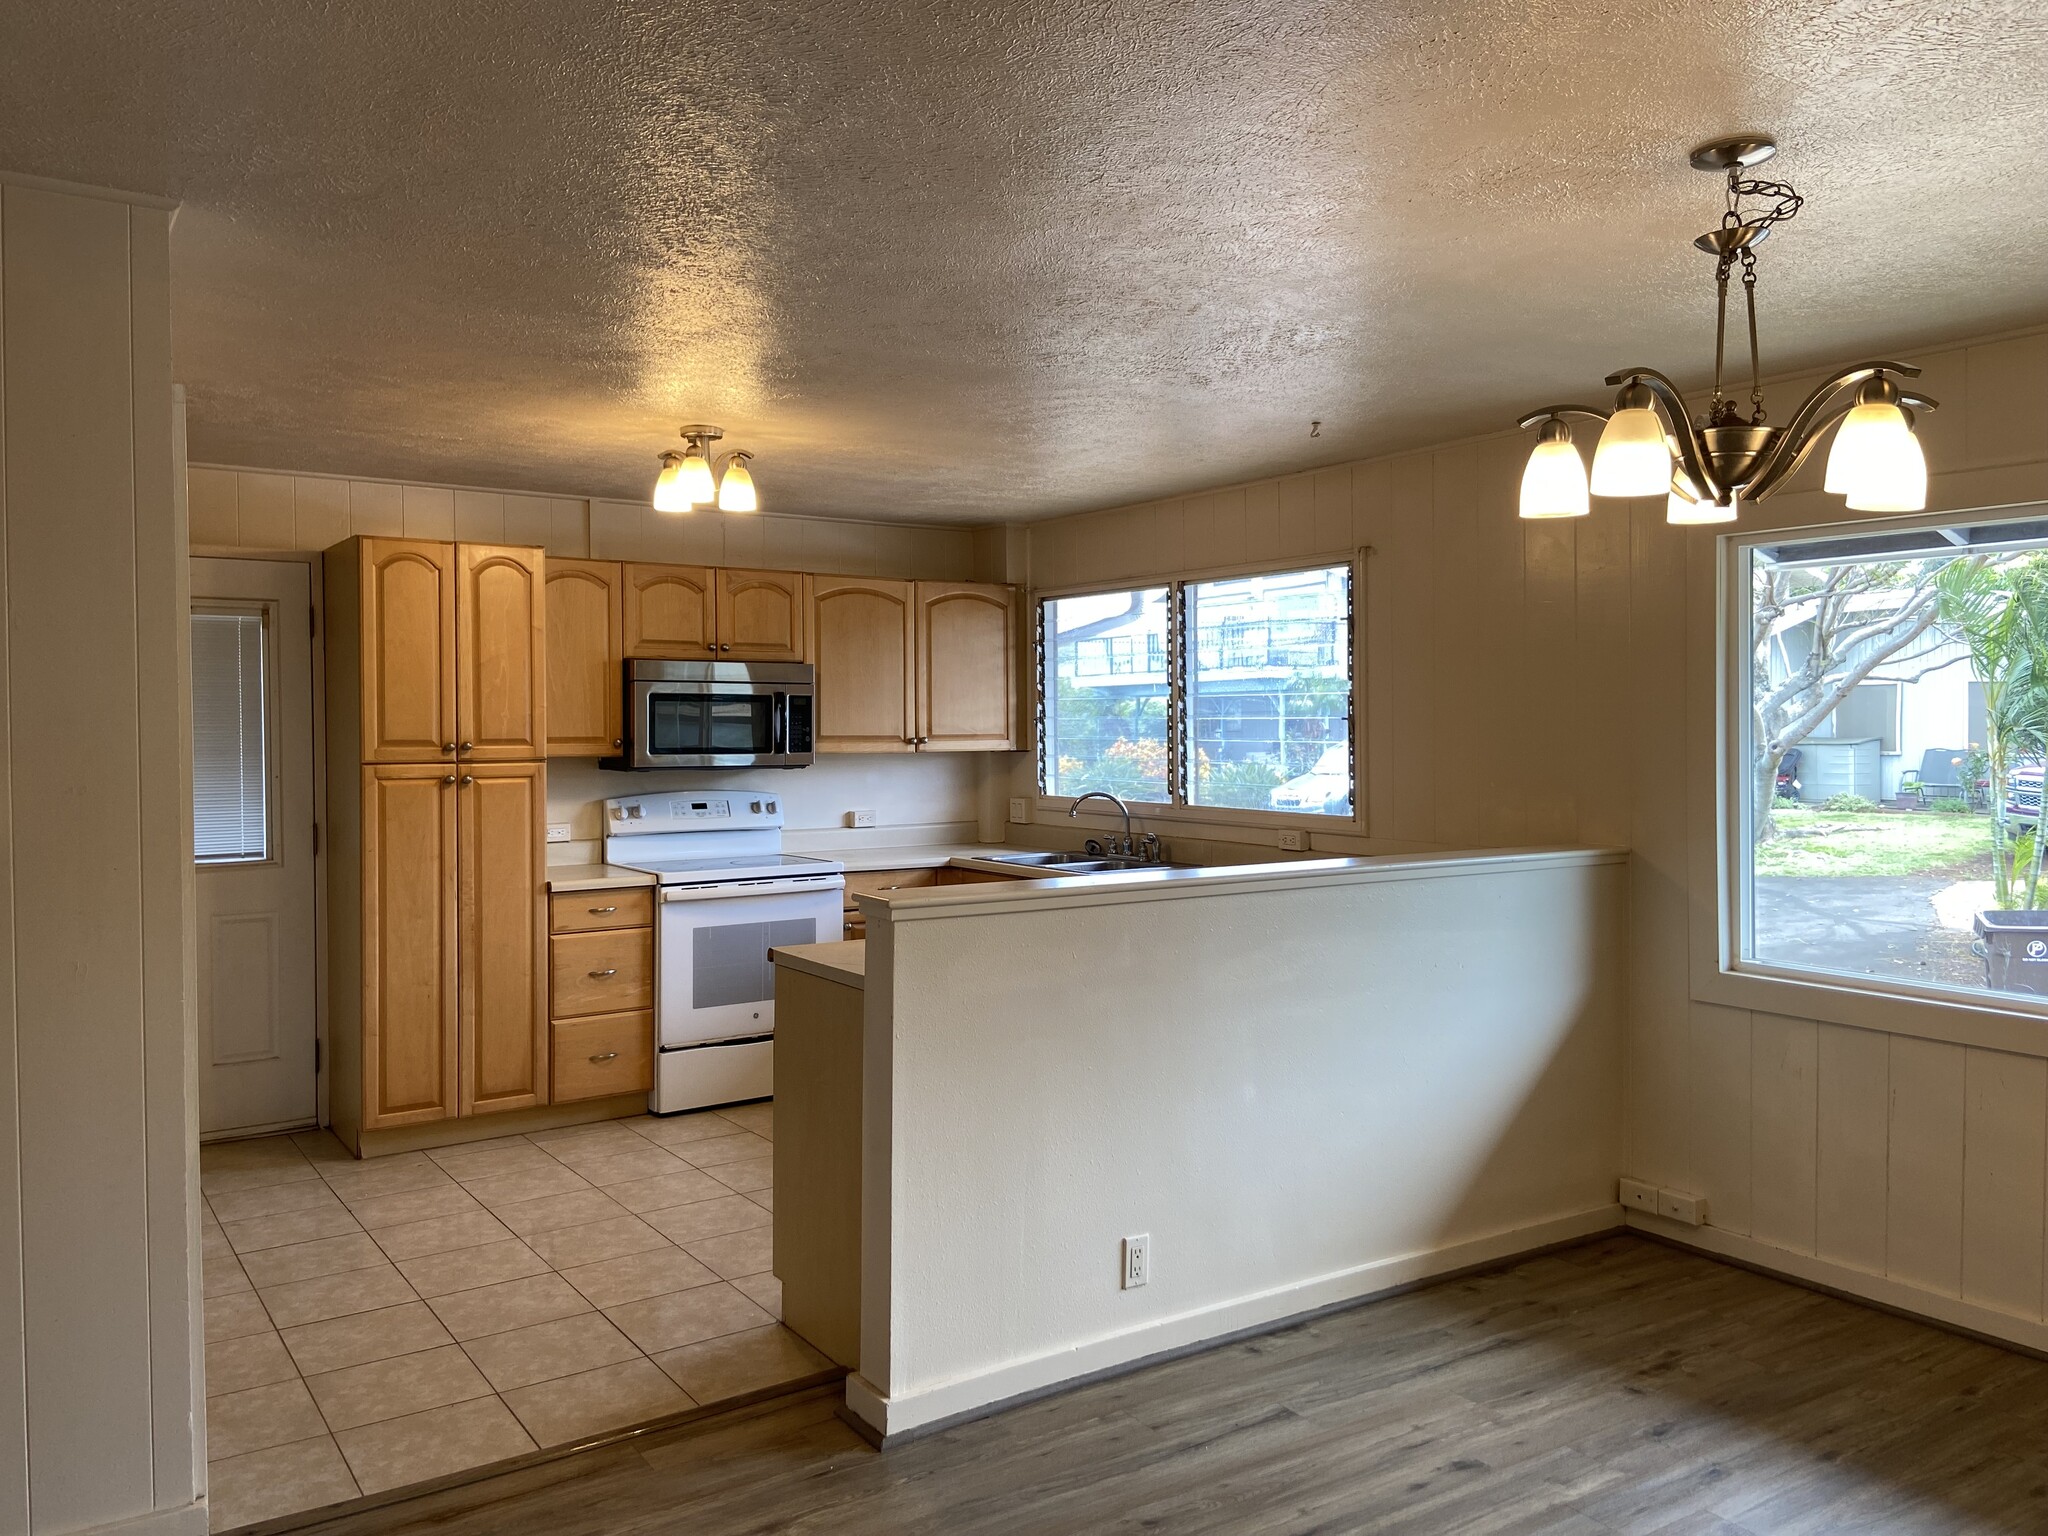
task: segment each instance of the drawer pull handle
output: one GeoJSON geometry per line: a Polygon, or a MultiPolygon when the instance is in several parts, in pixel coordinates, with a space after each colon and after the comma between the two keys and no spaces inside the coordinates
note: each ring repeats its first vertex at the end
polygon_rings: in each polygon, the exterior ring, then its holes
{"type": "Polygon", "coordinates": [[[615,913],[619,910],[616,906],[607,906],[603,907],[594,907],[587,909],[591,915],[605,915],[615,913]]]}
{"type": "Polygon", "coordinates": [[[591,979],[600,979],[612,976],[617,974],[616,968],[600,970],[593,970],[588,973],[591,979]]]}
{"type": "Polygon", "coordinates": [[[591,1063],[596,1064],[616,1059],[620,1053],[613,1051],[596,1055],[592,1055],[589,1059],[591,1063]]]}

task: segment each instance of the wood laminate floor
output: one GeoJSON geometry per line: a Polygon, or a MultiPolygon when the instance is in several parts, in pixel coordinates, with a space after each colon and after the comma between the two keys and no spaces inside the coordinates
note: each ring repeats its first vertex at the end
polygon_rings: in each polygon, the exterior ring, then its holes
{"type": "Polygon", "coordinates": [[[427,1499],[326,1524],[325,1536],[594,1536],[598,1533],[830,1533],[841,1536],[983,1533],[1519,1533],[1747,1536],[1831,1532],[2048,1532],[2048,1364],[1633,1237],[1613,1237],[1339,1314],[1033,1403],[876,1454],[832,1416],[835,1389],[427,1499]]]}

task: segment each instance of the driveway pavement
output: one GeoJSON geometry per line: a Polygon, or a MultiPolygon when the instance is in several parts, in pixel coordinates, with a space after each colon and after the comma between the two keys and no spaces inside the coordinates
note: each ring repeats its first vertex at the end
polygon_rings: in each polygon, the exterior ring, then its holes
{"type": "Polygon", "coordinates": [[[1755,879],[1757,958],[1769,962],[1947,985],[1984,987],[1984,963],[1970,952],[1971,932],[1942,926],[1934,898],[1957,883],[1945,878],[1772,876],[1755,879]]]}

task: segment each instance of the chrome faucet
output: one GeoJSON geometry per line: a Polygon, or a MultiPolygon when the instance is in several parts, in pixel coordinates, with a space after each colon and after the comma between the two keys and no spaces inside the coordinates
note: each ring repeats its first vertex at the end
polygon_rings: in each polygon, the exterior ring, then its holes
{"type": "Polygon", "coordinates": [[[1131,832],[1131,812],[1125,802],[1115,794],[1101,791],[1089,791],[1076,798],[1070,806],[1069,813],[1070,820],[1077,815],[1081,807],[1086,801],[1099,798],[1110,802],[1120,811],[1124,820],[1124,834],[1120,843],[1115,839],[1110,839],[1107,850],[1098,850],[1095,840],[1090,839],[1087,846],[1089,852],[1105,851],[1113,855],[1132,856],[1135,850],[1131,832]]]}

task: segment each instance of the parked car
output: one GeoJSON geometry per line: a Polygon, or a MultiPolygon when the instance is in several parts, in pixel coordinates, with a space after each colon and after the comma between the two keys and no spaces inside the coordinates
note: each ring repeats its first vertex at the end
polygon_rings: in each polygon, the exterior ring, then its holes
{"type": "Polygon", "coordinates": [[[2007,775],[2005,814],[2007,822],[2025,828],[2033,827],[2040,817],[2044,775],[2043,765],[2038,762],[2015,767],[2007,775]]]}
{"type": "Polygon", "coordinates": [[[1326,749],[1308,771],[1277,786],[1270,792],[1269,805],[1273,810],[1345,816],[1351,815],[1351,794],[1349,749],[1340,745],[1326,749]]]}

